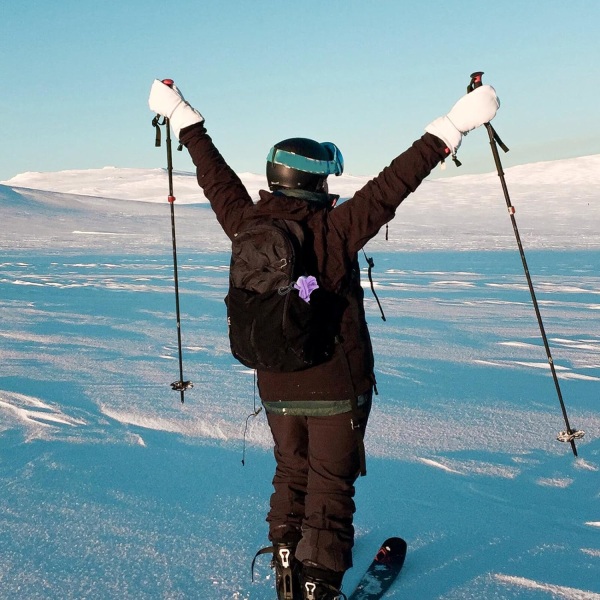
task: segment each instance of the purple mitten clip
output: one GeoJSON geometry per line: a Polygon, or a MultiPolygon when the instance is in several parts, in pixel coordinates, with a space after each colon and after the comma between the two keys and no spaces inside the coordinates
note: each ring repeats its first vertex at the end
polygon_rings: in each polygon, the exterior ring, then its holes
{"type": "Polygon", "coordinates": [[[310,296],[313,291],[319,287],[316,278],[313,276],[299,276],[297,281],[294,285],[295,289],[299,290],[299,295],[301,299],[308,303],[310,302],[310,296]]]}

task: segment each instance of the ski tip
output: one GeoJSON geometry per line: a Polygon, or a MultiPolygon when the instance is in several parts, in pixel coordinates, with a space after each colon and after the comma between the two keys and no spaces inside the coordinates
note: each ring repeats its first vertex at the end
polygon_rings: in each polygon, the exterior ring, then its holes
{"type": "Polygon", "coordinates": [[[382,547],[388,546],[393,550],[399,550],[407,548],[407,542],[403,538],[397,537],[390,537],[383,542],[382,547]]]}
{"type": "Polygon", "coordinates": [[[407,542],[403,539],[399,537],[392,537],[385,540],[377,554],[375,560],[381,563],[386,563],[404,561],[407,551],[407,542]]]}

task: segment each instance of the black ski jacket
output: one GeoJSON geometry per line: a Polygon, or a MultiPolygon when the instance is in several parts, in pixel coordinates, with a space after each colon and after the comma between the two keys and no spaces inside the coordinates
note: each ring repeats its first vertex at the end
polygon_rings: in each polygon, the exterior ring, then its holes
{"type": "Polygon", "coordinates": [[[332,358],[327,362],[305,370],[291,373],[257,372],[260,397],[264,401],[349,400],[369,391],[375,383],[373,353],[365,316],[357,255],[362,248],[382,227],[394,217],[396,208],[423,180],[440,161],[450,154],[443,142],[433,135],[426,133],[350,199],[332,210],[303,200],[261,190],[259,201],[255,204],[237,175],[227,164],[213,143],[203,124],[196,124],[181,130],[180,140],[187,148],[197,169],[197,179],[211,205],[222,228],[231,240],[245,220],[254,215],[269,215],[273,217],[299,221],[312,239],[320,284],[327,290],[337,292],[343,290],[348,301],[342,317],[340,341],[332,358]]]}

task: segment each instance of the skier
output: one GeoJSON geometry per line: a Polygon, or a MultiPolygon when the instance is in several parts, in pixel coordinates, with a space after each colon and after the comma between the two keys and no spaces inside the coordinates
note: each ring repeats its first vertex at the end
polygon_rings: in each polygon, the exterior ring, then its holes
{"type": "Polygon", "coordinates": [[[344,298],[334,353],[323,363],[295,372],[257,371],[258,388],[273,438],[276,467],[268,517],[270,546],[261,552],[272,552],[279,600],[332,600],[341,596],[342,575],[352,566],[354,495],[354,483],[361,472],[365,474],[363,438],[376,385],[373,354],[365,316],[357,255],[360,249],[393,217],[398,206],[442,160],[455,155],[464,134],[492,120],[500,104],[493,88],[485,84],[461,98],[446,115],[433,120],[425,129],[425,134],[347,201],[334,208],[338,197],[328,193],[328,175],[340,175],[343,170],[343,157],[336,145],[305,138],[289,138],[274,145],[268,155],[266,170],[269,191],[261,190],[259,202],[254,203],[236,173],[229,167],[207,134],[203,116],[184,99],[177,87],[154,80],[148,102],[151,110],[169,119],[175,134],[187,149],[197,169],[197,179],[227,236],[233,240],[247,220],[257,215],[298,222],[304,231],[304,248],[319,286],[344,298]]]}

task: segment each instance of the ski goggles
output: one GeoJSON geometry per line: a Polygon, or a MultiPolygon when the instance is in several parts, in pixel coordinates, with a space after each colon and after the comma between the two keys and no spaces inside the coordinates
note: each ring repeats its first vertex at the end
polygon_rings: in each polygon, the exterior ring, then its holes
{"type": "Polygon", "coordinates": [[[297,154],[273,147],[269,152],[267,158],[267,162],[278,164],[304,172],[325,176],[332,175],[340,176],[343,172],[344,164],[342,153],[336,145],[330,142],[322,142],[321,146],[327,150],[331,158],[328,160],[320,160],[302,156],[297,154]]]}

